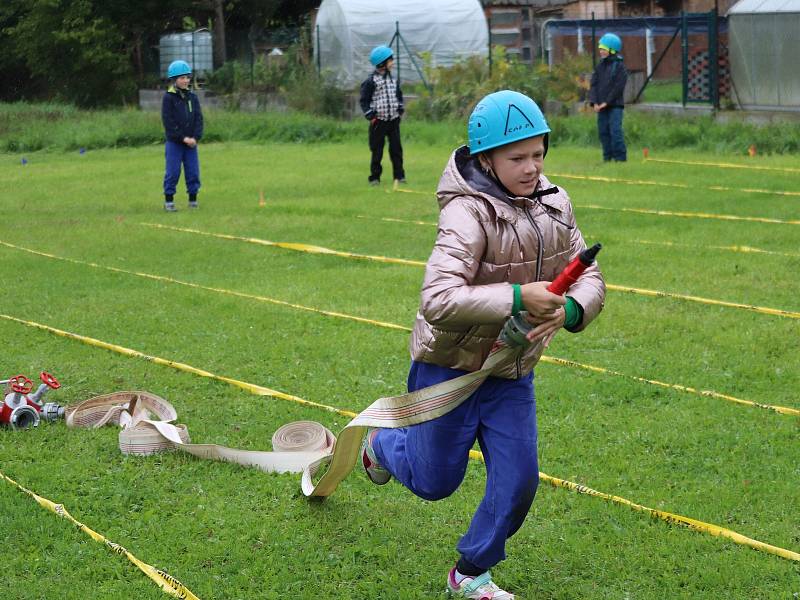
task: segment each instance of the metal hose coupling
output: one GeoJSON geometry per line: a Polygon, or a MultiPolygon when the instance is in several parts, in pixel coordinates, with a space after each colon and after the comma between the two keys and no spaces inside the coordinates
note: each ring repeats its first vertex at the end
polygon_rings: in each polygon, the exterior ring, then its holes
{"type": "Polygon", "coordinates": [[[504,325],[500,335],[500,340],[510,347],[526,347],[531,345],[526,336],[533,329],[533,325],[526,320],[527,311],[523,311],[509,318],[504,325]]]}
{"type": "Polygon", "coordinates": [[[22,405],[13,409],[8,417],[8,423],[12,429],[26,429],[36,427],[39,425],[40,419],[40,415],[35,409],[28,405],[22,405]]]}
{"type": "Polygon", "coordinates": [[[53,422],[64,418],[65,411],[64,407],[52,402],[48,402],[43,405],[41,412],[41,418],[48,422],[53,422]]]}

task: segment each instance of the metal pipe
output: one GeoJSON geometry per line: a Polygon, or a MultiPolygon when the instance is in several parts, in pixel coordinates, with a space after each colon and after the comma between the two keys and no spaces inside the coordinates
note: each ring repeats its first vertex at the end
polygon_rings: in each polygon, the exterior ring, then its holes
{"type": "Polygon", "coordinates": [[[546,30],[548,24],[556,19],[551,17],[544,20],[541,26],[540,33],[540,42],[542,59],[547,58],[548,68],[552,67],[550,35],[546,30]],[[548,42],[546,47],[545,42],[546,38],[548,42]]]}

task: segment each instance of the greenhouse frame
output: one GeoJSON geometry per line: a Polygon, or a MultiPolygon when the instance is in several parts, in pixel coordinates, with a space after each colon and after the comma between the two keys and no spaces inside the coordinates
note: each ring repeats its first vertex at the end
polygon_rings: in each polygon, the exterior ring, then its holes
{"type": "Polygon", "coordinates": [[[431,66],[451,66],[459,60],[474,55],[488,57],[489,34],[486,17],[478,0],[361,0],[323,0],[317,14],[314,32],[314,59],[321,73],[330,75],[340,87],[351,88],[364,79],[373,69],[368,59],[370,51],[377,45],[391,45],[395,55],[394,76],[403,81],[418,82],[422,80],[423,63],[428,60],[431,66]]]}
{"type": "Polygon", "coordinates": [[[800,76],[798,72],[797,62],[800,52],[800,0],[740,0],[727,12],[729,28],[729,50],[733,97],[741,108],[751,110],[784,110],[800,111],[800,76]]]}

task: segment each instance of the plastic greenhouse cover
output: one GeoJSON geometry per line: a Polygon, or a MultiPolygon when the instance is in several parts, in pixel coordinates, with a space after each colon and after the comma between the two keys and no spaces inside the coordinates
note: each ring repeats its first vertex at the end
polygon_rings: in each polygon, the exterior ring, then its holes
{"type": "Polygon", "coordinates": [[[800,13],[800,0],[741,0],[730,8],[727,14],[750,14],[788,12],[800,13]]]}
{"type": "Polygon", "coordinates": [[[403,81],[420,81],[417,70],[422,68],[424,56],[428,55],[432,66],[450,66],[460,59],[473,55],[488,56],[488,25],[479,0],[323,0],[317,16],[317,29],[314,40],[315,54],[322,71],[330,73],[342,87],[350,87],[362,81],[373,69],[368,59],[370,50],[378,45],[391,45],[395,55],[394,73],[403,81]],[[398,30],[402,39],[392,41],[398,30]]]}

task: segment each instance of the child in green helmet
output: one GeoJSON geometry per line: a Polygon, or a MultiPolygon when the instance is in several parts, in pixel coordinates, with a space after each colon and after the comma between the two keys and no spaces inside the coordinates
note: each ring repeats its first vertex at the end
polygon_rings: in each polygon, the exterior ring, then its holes
{"type": "Polygon", "coordinates": [[[385,484],[393,477],[418,496],[431,501],[447,497],[458,488],[466,473],[470,450],[477,439],[483,453],[487,475],[485,495],[457,546],[459,557],[446,576],[446,589],[451,596],[487,600],[510,600],[515,596],[496,585],[489,570],[505,558],[506,541],[523,525],[538,486],[537,431],[533,370],[544,349],[561,329],[579,333],[598,315],[603,306],[606,285],[596,264],[586,269],[563,297],[547,291],[548,284],[587,246],[576,223],[569,195],[542,175],[550,130],[536,102],[521,93],[506,90],[488,95],[477,104],[468,123],[469,145],[455,150],[441,178],[437,193],[440,210],[438,233],[423,279],[420,305],[410,342],[412,361],[407,383],[411,392],[481,369],[507,319],[525,310],[533,329],[526,335],[531,344],[497,368],[464,402],[445,416],[403,429],[372,429],[365,438],[361,458],[368,476],[374,483],[385,484]]]}

